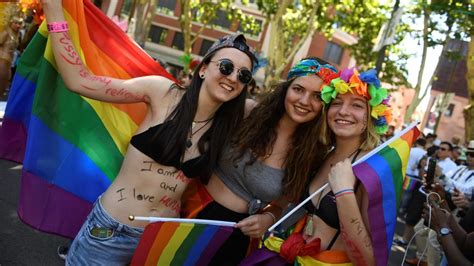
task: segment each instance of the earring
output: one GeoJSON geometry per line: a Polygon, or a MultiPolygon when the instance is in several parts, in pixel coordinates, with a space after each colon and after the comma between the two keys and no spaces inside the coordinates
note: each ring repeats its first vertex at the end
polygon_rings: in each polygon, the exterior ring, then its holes
{"type": "Polygon", "coordinates": [[[204,79],[205,75],[203,74],[201,74],[200,77],[202,79],[204,79]]]}

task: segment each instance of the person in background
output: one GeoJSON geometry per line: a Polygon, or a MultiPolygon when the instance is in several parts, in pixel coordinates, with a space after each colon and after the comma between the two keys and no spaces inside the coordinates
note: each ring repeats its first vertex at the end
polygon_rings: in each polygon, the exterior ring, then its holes
{"type": "MultiPolygon", "coordinates": [[[[450,265],[463,266],[463,265],[470,266],[474,263],[474,232],[468,233],[459,225],[452,214],[446,210],[433,204],[429,207],[426,203],[423,213],[423,217],[426,221],[431,217],[431,222],[430,227],[436,235],[437,241],[440,245],[444,254],[445,262],[450,265]]],[[[447,265],[444,262],[443,265],[447,265]]]]}
{"type": "Polygon", "coordinates": [[[20,43],[20,30],[23,24],[23,19],[19,17],[12,17],[8,25],[4,31],[0,32],[0,99],[7,99],[5,94],[12,76],[11,71],[11,65],[12,67],[14,53],[17,49],[20,43]]]}

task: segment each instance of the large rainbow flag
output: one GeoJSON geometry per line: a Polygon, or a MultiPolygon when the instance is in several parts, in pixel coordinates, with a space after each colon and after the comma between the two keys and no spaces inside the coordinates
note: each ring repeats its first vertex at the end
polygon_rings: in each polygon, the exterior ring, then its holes
{"type": "Polygon", "coordinates": [[[376,265],[387,265],[396,224],[397,211],[400,203],[400,198],[402,194],[402,186],[406,172],[410,150],[420,133],[418,129],[414,126],[399,136],[395,136],[389,141],[388,145],[383,145],[382,148],[359,164],[355,165],[353,168],[354,173],[364,186],[369,196],[369,205],[368,210],[369,224],[376,261],[376,265]]]}
{"type": "Polygon", "coordinates": [[[204,224],[171,222],[156,222],[150,224],[146,227],[139,244],[135,252],[131,265],[191,265],[208,265],[211,259],[219,248],[228,238],[234,229],[233,227],[204,224]]]}
{"type": "MultiPolygon", "coordinates": [[[[18,215],[26,223],[37,229],[70,237],[75,236],[98,196],[105,191],[118,172],[130,138],[143,118],[146,111],[146,104],[108,104],[89,99],[68,91],[58,74],[46,28],[43,24],[21,58],[13,83],[0,133],[0,157],[23,163],[23,168],[18,215]]],[[[89,1],[75,0],[64,1],[64,12],[69,24],[71,38],[86,65],[94,74],[126,79],[133,77],[148,75],[160,75],[172,78],[168,73],[139,47],[117,26],[89,1]]]]}

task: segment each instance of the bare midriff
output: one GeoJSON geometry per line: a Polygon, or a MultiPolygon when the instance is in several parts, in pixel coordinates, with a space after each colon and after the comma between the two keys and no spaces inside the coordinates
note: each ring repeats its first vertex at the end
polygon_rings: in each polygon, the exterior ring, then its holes
{"type": "Polygon", "coordinates": [[[149,222],[141,221],[130,221],[128,216],[163,217],[179,217],[180,201],[182,195],[189,181],[181,171],[177,171],[175,167],[166,166],[159,164],[130,145],[120,171],[115,180],[103,195],[101,199],[101,202],[108,214],[118,221],[125,224],[136,227],[145,227],[149,222]]]}
{"type": "Polygon", "coordinates": [[[233,192],[222,182],[220,178],[213,174],[206,188],[215,201],[225,207],[235,212],[242,213],[248,213],[248,202],[237,195],[233,192]]]}

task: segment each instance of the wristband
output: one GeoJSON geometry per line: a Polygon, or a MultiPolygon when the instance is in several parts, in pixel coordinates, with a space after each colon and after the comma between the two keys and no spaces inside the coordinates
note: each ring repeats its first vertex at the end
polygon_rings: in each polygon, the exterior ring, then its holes
{"type": "Polygon", "coordinates": [[[272,219],[273,223],[277,222],[276,221],[276,218],[273,213],[269,212],[265,212],[262,214],[266,215],[265,214],[270,216],[272,219]]]}
{"type": "Polygon", "coordinates": [[[337,198],[344,195],[348,194],[352,194],[354,193],[354,189],[344,189],[342,190],[341,190],[337,192],[334,194],[335,198],[337,198]]]}
{"type": "Polygon", "coordinates": [[[63,22],[55,22],[47,23],[47,28],[49,33],[54,33],[65,32],[69,30],[68,25],[69,24],[65,21],[61,21],[63,22]]]}

